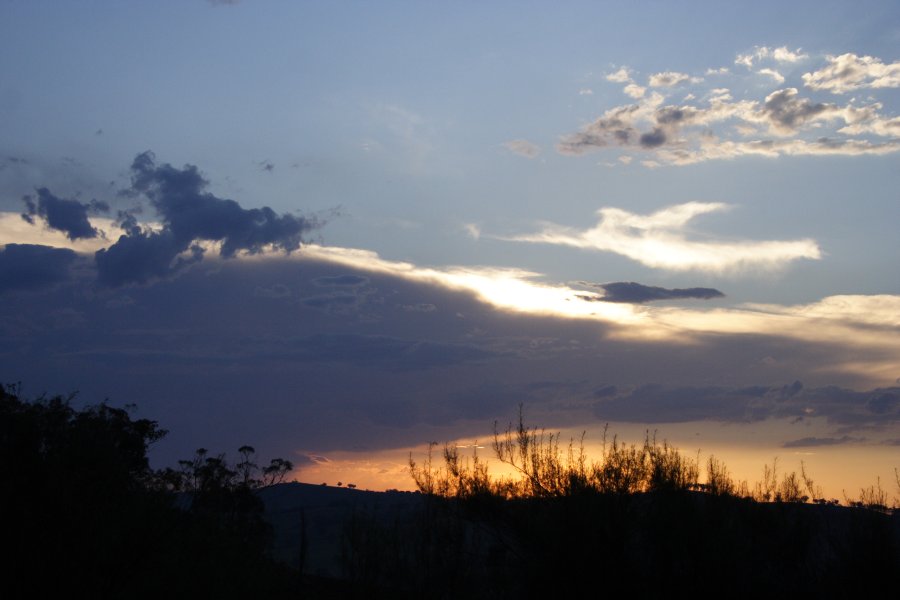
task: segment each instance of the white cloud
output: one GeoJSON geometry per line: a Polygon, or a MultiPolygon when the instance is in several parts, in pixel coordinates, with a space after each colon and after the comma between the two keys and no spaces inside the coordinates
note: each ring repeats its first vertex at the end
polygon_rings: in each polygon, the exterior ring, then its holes
{"type": "Polygon", "coordinates": [[[817,71],[801,75],[805,85],[813,90],[826,90],[836,94],[840,94],[862,88],[895,88],[900,87],[900,61],[888,64],[884,64],[879,58],[848,53],[838,56],[828,56],[829,65],[817,71]]]}
{"type": "MultiPolygon", "coordinates": [[[[740,156],[755,155],[773,157],[795,155],[863,155],[888,154],[899,150],[900,118],[882,115],[882,103],[875,102],[865,105],[816,102],[804,96],[794,87],[779,89],[758,100],[745,99],[734,100],[729,88],[712,88],[699,99],[690,94],[681,99],[681,103],[664,105],[665,95],[655,90],[649,96],[641,97],[645,90],[634,84],[629,84],[637,89],[634,103],[612,107],[579,131],[561,136],[556,146],[557,153],[575,156],[609,147],[622,147],[653,154],[640,162],[653,168],[664,164],[685,165],[708,160],[732,159],[740,156]],[[884,142],[868,139],[863,135],[895,138],[884,142]]],[[[775,69],[763,68],[752,73],[765,75],[779,81],[785,78],[775,69]]],[[[658,82],[684,81],[682,74],[660,73],[658,82]]],[[[774,52],[767,49],[765,54],[774,56],[774,52]]]]}
{"type": "Polygon", "coordinates": [[[690,79],[690,78],[687,74],[670,71],[653,74],[649,77],[648,82],[650,87],[672,87],[690,79]]]}
{"type": "Polygon", "coordinates": [[[532,159],[538,156],[540,152],[540,147],[530,141],[522,139],[515,139],[503,143],[503,146],[514,153],[527,158],[532,159]]]}
{"type": "Polygon", "coordinates": [[[900,152],[900,141],[891,141],[880,143],[875,143],[864,140],[839,140],[828,138],[820,138],[814,141],[796,140],[766,140],[734,141],[711,138],[695,149],[665,149],[658,152],[659,157],[667,163],[682,166],[714,160],[728,160],[742,157],[753,156],[772,158],[783,156],[852,156],[885,155],[900,152]]]}
{"type": "Polygon", "coordinates": [[[727,67],[721,67],[716,69],[712,68],[708,68],[705,73],[708,76],[721,75],[725,75],[731,73],[727,67]]]}
{"type": "Polygon", "coordinates": [[[579,95],[593,95],[594,93],[592,89],[588,88],[584,88],[579,90],[579,95]]]}
{"type": "Polygon", "coordinates": [[[777,71],[773,69],[767,68],[763,68],[758,71],[759,74],[766,75],[770,77],[775,80],[779,84],[784,82],[785,80],[784,76],[777,71]]]}
{"type": "Polygon", "coordinates": [[[633,81],[630,75],[630,71],[624,67],[613,73],[606,75],[606,79],[611,82],[621,83],[625,83],[633,81]]]}
{"type": "Polygon", "coordinates": [[[647,89],[634,83],[630,83],[624,87],[623,90],[625,94],[633,98],[638,99],[644,97],[646,90],[647,89]]]}
{"type": "Polygon", "coordinates": [[[740,64],[752,69],[753,64],[760,61],[770,59],[780,63],[793,63],[808,58],[808,54],[803,54],[799,48],[794,51],[789,50],[786,46],[775,48],[763,47],[755,47],[754,50],[745,54],[739,54],[735,60],[735,64],[740,64]]]}
{"type": "Polygon", "coordinates": [[[668,207],[646,216],[634,214],[618,208],[603,208],[598,211],[600,222],[592,228],[584,230],[548,225],[538,233],[515,236],[507,239],[515,241],[548,243],[616,253],[630,258],[650,267],[677,271],[694,270],[721,273],[744,269],[777,269],[799,258],[818,259],[821,255],[818,245],[811,239],[788,241],[696,241],[687,239],[682,232],[688,222],[700,215],[725,210],[727,205],[719,203],[690,202],[668,207]]]}

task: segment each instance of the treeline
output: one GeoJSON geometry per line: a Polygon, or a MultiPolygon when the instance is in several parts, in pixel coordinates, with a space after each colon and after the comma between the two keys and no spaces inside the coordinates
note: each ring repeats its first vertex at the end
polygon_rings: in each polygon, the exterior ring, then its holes
{"type": "Polygon", "coordinates": [[[45,598],[83,596],[95,598],[189,597],[208,598],[296,597],[299,572],[270,559],[268,552],[272,531],[263,518],[264,506],[253,490],[282,479],[292,465],[278,458],[262,469],[256,466],[252,447],[240,448],[240,461],[232,467],[224,455],[211,455],[202,449],[190,460],[181,461],[177,469],[152,470],[147,459],[148,447],[166,434],[154,420],[132,419],[128,411],[102,404],[77,410],[70,405],[71,398],[56,397],[25,401],[15,386],[0,388],[0,520],[5,557],[2,564],[2,595],[6,598],[45,598]]]}

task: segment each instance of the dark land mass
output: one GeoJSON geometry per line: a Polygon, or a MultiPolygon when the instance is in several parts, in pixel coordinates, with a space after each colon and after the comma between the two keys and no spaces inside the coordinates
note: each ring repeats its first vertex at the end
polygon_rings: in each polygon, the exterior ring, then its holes
{"type": "MultiPolygon", "coordinates": [[[[24,401],[10,388],[0,389],[0,515],[6,558],[0,564],[2,598],[90,597],[105,598],[524,598],[578,594],[660,597],[680,590],[699,597],[769,594],[792,597],[896,596],[900,566],[900,511],[784,502],[760,502],[728,493],[716,494],[654,484],[647,491],[618,493],[573,486],[545,495],[504,495],[487,486],[457,486],[456,494],[363,491],[295,483],[274,484],[291,466],[280,458],[259,470],[250,447],[240,448],[241,462],[233,464],[204,450],[175,469],[150,470],[146,448],[165,434],[153,420],[133,420],[127,411],[102,404],[75,411],[64,397],[24,401]]],[[[678,458],[667,449],[660,457],[678,458]]]]}

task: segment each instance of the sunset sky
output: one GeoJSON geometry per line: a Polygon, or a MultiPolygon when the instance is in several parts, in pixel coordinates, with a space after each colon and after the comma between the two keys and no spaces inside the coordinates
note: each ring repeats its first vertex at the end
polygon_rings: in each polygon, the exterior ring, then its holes
{"type": "Polygon", "coordinates": [[[78,392],[77,403],[137,404],[136,416],[153,418],[171,433],[152,453],[157,467],[188,456],[199,446],[233,454],[242,443],[295,462],[301,481],[350,481],[374,489],[411,487],[405,458],[431,441],[489,442],[494,425],[516,419],[521,402],[529,423],[598,443],[605,424],[631,442],[654,430],[688,452],[716,453],[751,484],[775,457],[788,470],[803,461],[832,497],[892,477],[900,458],[900,5],[893,1],[727,4],[716,2],[528,2],[300,2],[274,1],[64,2],[3,0],[0,14],[0,382],[22,382],[25,396],[78,392]]]}

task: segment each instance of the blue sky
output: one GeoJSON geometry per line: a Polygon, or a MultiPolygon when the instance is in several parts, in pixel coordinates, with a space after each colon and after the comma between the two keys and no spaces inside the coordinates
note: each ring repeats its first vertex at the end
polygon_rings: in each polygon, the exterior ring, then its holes
{"type": "MultiPolygon", "coordinates": [[[[0,232],[5,362],[0,377],[54,393],[80,389],[84,397],[137,402],[148,415],[234,446],[267,434],[270,450],[301,457],[338,452],[382,452],[419,443],[431,435],[475,435],[524,401],[551,426],[591,427],[603,422],[734,423],[767,432],[769,448],[805,438],[861,452],[882,452],[900,438],[900,360],[898,356],[900,169],[900,10],[893,2],[727,5],[720,3],[387,3],[196,2],[2,2],[0,10],[0,232]],[[182,386],[161,401],[160,380],[182,386]],[[272,400],[242,401],[253,391],[272,400]]],[[[161,455],[185,454],[186,432],[161,455]]]]}

